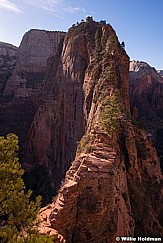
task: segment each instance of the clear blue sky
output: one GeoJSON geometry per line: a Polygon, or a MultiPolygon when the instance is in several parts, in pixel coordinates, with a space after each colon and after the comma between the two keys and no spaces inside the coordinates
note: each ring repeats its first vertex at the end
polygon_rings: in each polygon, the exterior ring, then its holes
{"type": "Polygon", "coordinates": [[[163,69],[163,4],[163,0],[77,0],[79,1],[71,0],[0,0],[0,41],[7,42],[18,46],[24,33],[30,29],[34,28],[50,30],[60,30],[67,31],[69,27],[73,24],[91,14],[95,20],[98,21],[102,19],[111,24],[116,31],[120,41],[124,41],[126,45],[126,50],[131,59],[145,61],[158,69],[163,69]]]}

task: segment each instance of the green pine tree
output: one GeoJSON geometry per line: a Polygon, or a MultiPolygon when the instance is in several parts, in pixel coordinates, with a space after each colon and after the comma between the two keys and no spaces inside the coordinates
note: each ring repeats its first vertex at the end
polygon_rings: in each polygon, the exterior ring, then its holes
{"type": "Polygon", "coordinates": [[[33,227],[33,223],[40,208],[41,197],[39,195],[36,199],[36,202],[30,201],[30,198],[32,191],[24,192],[25,186],[22,177],[24,171],[20,165],[19,160],[17,156],[18,146],[18,137],[14,134],[9,134],[6,139],[0,135],[0,242],[8,243],[23,242],[31,243],[36,242],[53,242],[51,238],[47,236],[39,235],[37,231],[33,227]]]}
{"type": "Polygon", "coordinates": [[[109,58],[113,51],[116,50],[118,41],[117,37],[113,34],[111,35],[110,35],[106,43],[106,56],[109,58]]]}
{"type": "Polygon", "coordinates": [[[120,105],[118,101],[116,96],[114,95],[109,98],[109,99],[105,101],[103,105],[102,120],[102,126],[105,130],[106,129],[108,136],[111,137],[116,129],[118,128],[120,115],[121,114],[121,110],[120,105]]]}

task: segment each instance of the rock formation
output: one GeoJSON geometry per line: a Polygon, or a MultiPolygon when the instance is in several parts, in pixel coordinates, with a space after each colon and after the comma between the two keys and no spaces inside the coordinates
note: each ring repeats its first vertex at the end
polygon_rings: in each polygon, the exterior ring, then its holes
{"type": "Polygon", "coordinates": [[[66,242],[114,243],[116,236],[128,235],[133,236],[148,235],[157,237],[163,235],[162,218],[162,176],[156,151],[149,141],[144,131],[135,127],[130,119],[129,90],[129,59],[125,51],[119,43],[115,32],[110,25],[100,24],[91,20],[90,22],[82,23],[70,29],[64,40],[63,48],[59,50],[56,56],[49,60],[48,70],[43,90],[43,96],[46,100],[45,104],[38,110],[30,131],[29,142],[29,150],[37,157],[36,163],[44,165],[49,173],[52,189],[56,189],[58,185],[59,173],[64,173],[68,167],[71,160],[75,157],[71,167],[67,172],[64,181],[52,203],[40,211],[39,217],[41,221],[40,232],[45,232],[62,235],[66,242]],[[76,141],[80,141],[76,152],[76,141]],[[40,145],[39,140],[43,141],[40,145]]]}
{"type": "Polygon", "coordinates": [[[153,143],[156,147],[159,156],[161,161],[161,166],[163,169],[163,158],[162,160],[163,152],[163,142],[162,137],[163,131],[163,127],[162,123],[163,119],[163,78],[160,71],[159,74],[154,68],[150,67],[147,63],[143,62],[136,61],[132,61],[130,64],[130,95],[131,111],[137,109],[139,117],[142,121],[142,124],[153,143]]]}
{"type": "Polygon", "coordinates": [[[27,136],[27,132],[30,126],[41,99],[40,98],[41,89],[45,74],[46,68],[46,63],[48,58],[54,55],[58,45],[65,35],[64,32],[54,32],[39,30],[31,30],[25,34],[19,48],[13,46],[8,44],[1,44],[0,48],[1,60],[1,75],[5,76],[7,75],[6,79],[2,77],[0,83],[4,83],[3,84],[1,99],[0,116],[2,121],[0,122],[1,134],[4,134],[12,132],[16,133],[19,136],[21,144],[25,142],[27,136]],[[4,71],[7,70],[7,73],[4,71]]]}
{"type": "Polygon", "coordinates": [[[163,94],[162,91],[163,83],[163,79],[154,68],[150,67],[147,63],[137,61],[132,61],[130,64],[130,89],[131,105],[132,109],[134,106],[138,108],[139,112],[139,113],[142,117],[144,114],[150,118],[158,117],[162,118],[163,117],[162,108],[163,110],[162,101],[163,94]]]}
{"type": "Polygon", "coordinates": [[[3,95],[8,96],[21,97],[26,98],[24,97],[32,96],[32,93],[36,93],[40,86],[44,78],[45,73],[46,69],[46,63],[48,58],[54,55],[59,44],[60,40],[64,38],[65,34],[64,32],[38,30],[36,29],[32,29],[25,34],[18,50],[18,54],[17,63],[16,67],[12,76],[8,81],[6,85],[4,90],[3,95]]]}
{"type": "MultiPolygon", "coordinates": [[[[22,164],[26,159],[25,146],[28,136],[28,132],[39,104],[43,102],[41,98],[41,92],[46,70],[47,59],[55,54],[59,44],[64,40],[65,32],[37,30],[29,30],[24,36],[19,48],[14,47],[8,44],[2,44],[0,49],[2,62],[2,70],[0,75],[3,75],[0,80],[0,88],[2,91],[0,103],[0,134],[3,135],[13,132],[18,135],[20,143],[20,157],[22,164]]],[[[44,175],[44,173],[46,178],[46,172],[40,168],[37,167],[37,173],[34,171],[30,171],[32,178],[28,176],[28,170],[26,170],[25,178],[26,184],[30,187],[34,187],[37,182],[37,174],[44,175]]]]}
{"type": "Polygon", "coordinates": [[[11,77],[13,70],[15,67],[17,58],[17,54],[18,48],[10,44],[5,43],[1,42],[0,43],[0,97],[1,97],[3,90],[6,84],[6,81],[11,77]]]}
{"type": "MultiPolygon", "coordinates": [[[[115,243],[115,236],[150,236],[157,237],[163,235],[162,184],[162,176],[156,151],[143,130],[135,126],[135,122],[130,113],[129,92],[129,59],[123,47],[119,42],[115,32],[111,26],[103,21],[99,23],[89,17],[86,22],[81,23],[69,29],[68,33],[33,30],[26,33],[18,50],[10,45],[10,49],[14,49],[10,64],[11,70],[10,75],[0,82],[1,86],[0,127],[3,134],[14,132],[19,135],[22,154],[21,160],[26,171],[25,178],[26,183],[34,190],[34,195],[42,194],[44,204],[50,201],[51,197],[55,195],[51,204],[41,209],[39,216],[41,223],[39,227],[40,232],[55,235],[56,242],[77,243],[115,243]]],[[[131,67],[131,79],[130,89],[132,110],[138,109],[138,113],[134,112],[133,117],[138,117],[146,111],[147,117],[154,117],[157,121],[161,118],[161,104],[162,79],[161,75],[144,63],[132,62],[131,67]]]]}

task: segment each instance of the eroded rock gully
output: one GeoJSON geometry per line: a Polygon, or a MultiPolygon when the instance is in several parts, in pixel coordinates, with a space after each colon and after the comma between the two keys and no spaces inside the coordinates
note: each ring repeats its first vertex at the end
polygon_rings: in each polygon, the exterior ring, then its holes
{"type": "Polygon", "coordinates": [[[39,229],[41,233],[48,233],[58,238],[56,241],[71,243],[86,243],[115,243],[115,236],[153,236],[157,237],[163,235],[162,218],[162,176],[156,150],[149,142],[144,131],[135,127],[130,119],[129,92],[129,59],[125,51],[119,43],[115,33],[110,25],[101,24],[92,22],[82,23],[70,29],[63,43],[63,48],[54,59],[49,60],[49,69],[46,79],[43,94],[46,101],[44,105],[39,108],[31,128],[29,139],[29,149],[36,157],[35,163],[44,165],[49,173],[52,190],[55,190],[58,186],[59,179],[63,176],[71,161],[75,157],[70,168],[67,172],[64,181],[52,203],[41,210],[38,217],[41,221],[39,229]],[[113,125],[113,133],[104,125],[103,121],[106,105],[114,95],[120,107],[120,112],[118,118],[119,124],[113,125]],[[105,35],[105,43],[101,46],[100,55],[97,51],[97,43],[94,37],[98,30],[100,39],[105,35]],[[80,141],[76,154],[76,141],[80,141]]]}

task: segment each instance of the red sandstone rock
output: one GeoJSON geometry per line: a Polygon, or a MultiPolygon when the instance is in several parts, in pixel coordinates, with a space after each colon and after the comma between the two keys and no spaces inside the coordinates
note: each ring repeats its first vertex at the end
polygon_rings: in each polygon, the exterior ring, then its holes
{"type": "MultiPolygon", "coordinates": [[[[151,145],[146,136],[145,132],[135,127],[130,120],[129,89],[129,58],[118,41],[115,32],[110,25],[100,24],[91,20],[70,29],[63,42],[49,59],[45,78],[40,77],[38,82],[37,75],[45,71],[45,63],[46,55],[43,50],[35,47],[39,39],[38,34],[41,34],[40,44],[43,49],[45,45],[47,54],[53,49],[49,41],[47,32],[34,31],[27,33],[20,49],[20,58],[13,75],[6,85],[4,92],[7,96],[13,95],[11,100],[4,103],[0,112],[0,117],[7,121],[3,130],[8,132],[11,127],[25,137],[32,121],[28,138],[28,159],[24,164],[30,180],[38,193],[42,193],[45,201],[49,200],[50,196],[58,190],[61,181],[66,173],[65,179],[52,203],[41,210],[38,217],[41,221],[39,228],[40,233],[47,233],[56,237],[56,242],[95,243],[115,243],[115,236],[139,236],[143,235],[158,236],[163,235],[162,222],[162,176],[156,151],[151,145]],[[113,95],[117,97],[117,101],[121,107],[121,111],[118,117],[119,121],[113,134],[108,134],[107,128],[103,126],[103,113],[106,102],[110,100],[113,95]],[[99,59],[97,62],[95,43],[95,34],[98,29],[100,38],[105,35],[107,45],[103,44],[99,59]],[[40,103],[40,92],[42,102],[40,103]]],[[[146,83],[140,90],[151,83],[151,79],[146,77],[142,80],[146,83]]]]}
{"type": "MultiPolygon", "coordinates": [[[[85,127],[85,135],[80,142],[76,157],[66,175],[65,180],[52,204],[42,211],[39,216],[42,220],[42,225],[46,225],[46,219],[51,229],[56,229],[65,239],[67,243],[75,242],[114,243],[116,236],[162,235],[163,229],[161,224],[162,192],[161,186],[162,180],[162,176],[159,163],[155,149],[151,145],[143,131],[136,128],[134,126],[128,117],[130,112],[128,92],[128,74],[129,60],[124,50],[122,50],[116,37],[114,44],[107,59],[105,55],[106,49],[103,50],[103,56],[98,64],[95,62],[94,53],[94,40],[91,35],[104,27],[96,23],[92,22],[86,27],[82,24],[70,30],[65,40],[60,62],[55,70],[54,81],[51,75],[47,82],[48,87],[48,82],[55,84],[55,94],[57,98],[52,100],[53,95],[39,113],[43,120],[50,114],[51,124],[50,126],[36,117],[36,125],[31,131],[30,140],[33,148],[39,153],[44,147],[46,151],[53,147],[53,156],[58,154],[58,151],[66,152],[64,160],[58,159],[56,163],[60,162],[60,166],[64,163],[68,163],[69,154],[69,150],[65,150],[71,145],[71,140],[67,140],[69,132],[71,134],[71,127],[66,126],[69,120],[73,120],[74,138],[79,128],[85,127]],[[110,99],[111,95],[116,95],[121,105],[121,114],[119,117],[119,126],[110,138],[102,125],[102,113],[105,102],[110,99]],[[82,92],[83,98],[79,109],[82,114],[74,117],[69,112],[74,109],[71,100],[72,98],[77,105],[76,95],[72,95],[69,102],[69,95],[71,92],[71,81],[78,84],[77,94],[82,92]],[[42,145],[36,147],[38,137],[49,140],[48,146],[42,145]],[[44,124],[44,131],[52,131],[52,123],[53,125],[53,131],[50,135],[37,128],[44,124]],[[56,118],[60,125],[64,124],[61,131],[58,134],[59,125],[52,119],[56,118]],[[115,77],[108,75],[108,71],[113,70],[115,77]],[[82,70],[84,59],[87,64],[84,70],[82,70]],[[62,63],[63,73],[59,75],[61,68],[60,63],[62,63]],[[59,147],[63,150],[54,150],[59,147]],[[51,141],[55,139],[55,143],[51,141]]],[[[106,26],[107,37],[116,34],[110,27],[106,26]]],[[[43,157],[45,162],[49,169],[51,164],[47,157],[43,157]]],[[[55,166],[52,174],[56,178],[55,166]]]]}
{"type": "MultiPolygon", "coordinates": [[[[64,32],[53,32],[41,30],[31,30],[25,34],[19,48],[17,48],[11,45],[2,43],[0,46],[0,52],[1,58],[9,58],[13,60],[9,64],[14,66],[11,67],[12,73],[5,82],[5,87],[3,87],[2,99],[0,110],[0,115],[2,120],[0,123],[1,133],[5,134],[6,133],[14,132],[20,135],[20,139],[25,136],[27,136],[27,132],[32,121],[41,99],[40,95],[45,74],[46,68],[47,59],[52,56],[53,56],[61,40],[64,38],[65,34],[64,32]]],[[[2,65],[1,73],[3,70],[4,63],[2,59],[2,65]]],[[[9,69],[9,66],[4,67],[4,68],[9,69]]],[[[6,59],[5,63],[8,61],[6,59]]]]}
{"type": "Polygon", "coordinates": [[[147,63],[137,61],[132,61],[130,64],[130,96],[131,110],[133,110],[133,115],[135,120],[135,110],[137,114],[137,118],[135,121],[141,120],[141,122],[146,130],[148,136],[156,147],[161,163],[162,171],[163,169],[163,145],[162,147],[163,142],[162,138],[163,128],[162,122],[163,116],[163,101],[162,103],[163,97],[163,78],[161,75],[161,70],[159,74],[154,68],[150,67],[147,63]]]}
{"type": "Polygon", "coordinates": [[[150,67],[147,63],[141,62],[132,61],[130,64],[130,97],[131,107],[137,107],[139,111],[140,116],[145,116],[148,118],[156,119],[161,118],[161,120],[163,116],[162,113],[163,108],[162,101],[163,94],[162,92],[163,82],[163,78],[157,72],[154,68],[150,67]]]}
{"type": "MultiPolygon", "coordinates": [[[[7,58],[14,61],[14,66],[12,68],[12,73],[5,80],[5,87],[3,86],[3,90],[0,102],[0,134],[3,135],[13,132],[17,134],[19,138],[20,142],[20,157],[22,162],[26,161],[25,145],[27,141],[28,133],[30,127],[36,112],[40,103],[42,103],[41,92],[45,74],[46,70],[47,59],[51,57],[55,54],[58,47],[59,43],[63,41],[65,34],[64,32],[53,31],[35,30],[31,30],[25,34],[23,38],[19,48],[14,47],[10,45],[5,44],[5,48],[0,46],[0,54],[2,54],[2,60],[4,55],[7,58]]],[[[25,181],[27,182],[28,186],[33,188],[38,194],[42,189],[38,189],[37,185],[36,187],[37,175],[41,175],[41,177],[46,176],[48,182],[48,173],[41,167],[34,168],[32,172],[30,169],[30,176],[28,173],[29,163],[27,163],[25,181]]],[[[0,85],[1,87],[2,78],[0,81],[0,85]]],[[[51,195],[50,191],[48,194],[51,195]]],[[[44,180],[44,185],[46,184],[44,180]]],[[[13,65],[11,62],[10,65],[13,65]]],[[[45,191],[45,195],[47,194],[45,191]]]]}

